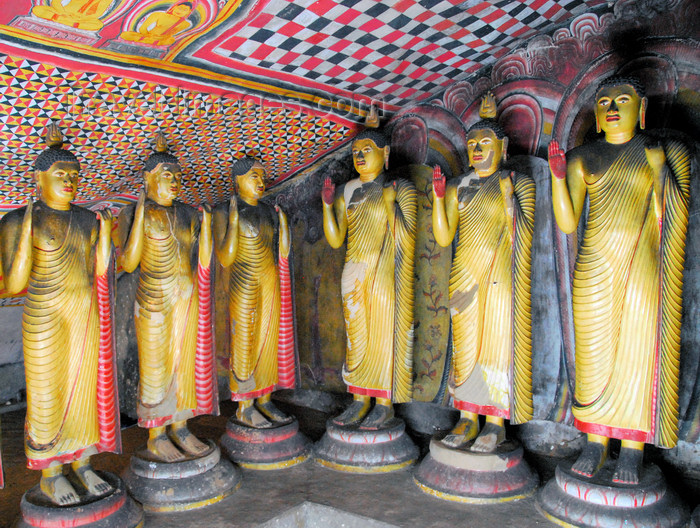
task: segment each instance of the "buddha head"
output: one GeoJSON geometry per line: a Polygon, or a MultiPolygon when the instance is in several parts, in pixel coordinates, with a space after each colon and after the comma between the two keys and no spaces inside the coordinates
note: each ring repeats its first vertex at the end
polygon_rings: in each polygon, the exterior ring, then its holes
{"type": "Polygon", "coordinates": [[[250,156],[246,156],[235,161],[232,166],[231,171],[232,177],[234,181],[234,190],[246,203],[255,204],[262,197],[265,191],[265,181],[267,176],[266,171],[262,164],[256,159],[250,156]]]}
{"type": "Polygon", "coordinates": [[[480,178],[489,176],[498,170],[506,158],[508,139],[503,128],[495,120],[482,120],[471,126],[467,134],[467,150],[470,165],[480,178]]]}
{"type": "Polygon", "coordinates": [[[156,151],[146,160],[143,171],[143,175],[148,198],[161,205],[167,206],[171,205],[173,200],[177,197],[180,191],[182,182],[182,171],[178,159],[167,152],[167,144],[163,135],[159,134],[156,141],[156,151]]]}
{"type": "Polygon", "coordinates": [[[193,4],[187,0],[186,2],[182,2],[174,4],[169,10],[170,13],[178,17],[183,18],[187,17],[192,12],[193,8],[193,4]]]}
{"type": "Polygon", "coordinates": [[[595,115],[597,132],[603,131],[608,139],[618,138],[626,140],[630,139],[635,133],[638,122],[643,130],[645,125],[645,115],[647,103],[643,87],[637,79],[617,76],[613,76],[604,80],[599,86],[596,92],[595,115]]]}
{"type": "Polygon", "coordinates": [[[382,171],[388,162],[390,149],[386,137],[381,133],[375,130],[365,130],[356,136],[352,145],[352,153],[354,166],[356,170],[360,175],[360,179],[366,181],[374,180],[382,171]]]}
{"type": "Polygon", "coordinates": [[[80,164],[74,154],[62,148],[63,142],[62,136],[56,125],[50,125],[47,129],[46,143],[50,147],[43,151],[36,159],[34,165],[34,177],[37,187],[38,198],[51,207],[57,209],[67,209],[76,196],[79,179],[80,164]]]}

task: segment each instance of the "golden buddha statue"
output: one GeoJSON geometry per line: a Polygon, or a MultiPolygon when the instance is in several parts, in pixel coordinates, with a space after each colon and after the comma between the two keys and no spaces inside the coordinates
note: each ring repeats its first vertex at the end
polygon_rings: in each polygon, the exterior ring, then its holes
{"type": "Polygon", "coordinates": [[[124,40],[129,41],[158,46],[171,46],[175,41],[175,36],[179,33],[188,29],[191,25],[188,19],[193,9],[192,1],[175,2],[166,12],[160,11],[153,12],[146,16],[145,20],[140,24],[137,31],[126,31],[121,33],[120,38],[124,40]]]}
{"type": "Polygon", "coordinates": [[[644,443],[673,448],[677,441],[682,281],[689,199],[690,157],[688,147],[668,138],[661,143],[637,131],[637,124],[644,128],[647,101],[640,83],[636,79],[612,77],[602,83],[596,92],[595,115],[598,131],[603,130],[605,138],[576,148],[565,155],[555,140],[549,145],[549,152],[554,210],[557,223],[564,233],[575,233],[588,195],[589,210],[575,265],[573,284],[573,314],[575,330],[575,389],[573,411],[577,428],[588,434],[588,443],[572,469],[581,476],[592,477],[603,466],[607,456],[609,438],[621,439],[621,450],[613,476],[613,482],[632,484],[638,483],[644,443]]]}
{"type": "Polygon", "coordinates": [[[211,210],[205,205],[201,229],[197,210],[176,200],[182,184],[182,170],[176,157],[168,153],[164,137],[159,135],[155,152],[147,159],[143,171],[145,186],[136,204],[123,208],[119,217],[119,239],[122,245],[120,261],[125,271],[132,272],[140,265],[135,307],[135,323],[139,354],[139,399],[137,409],[139,425],[149,429],[148,450],[158,460],[173,462],[203,455],[210,448],[197,439],[187,428],[186,420],[198,414],[212,413],[217,402],[200,400],[203,393],[212,398],[212,379],[196,379],[195,373],[200,353],[197,347],[199,293],[198,269],[208,269],[211,258],[211,210]]]}
{"type": "Polygon", "coordinates": [[[54,22],[77,29],[92,31],[98,31],[103,28],[103,23],[100,19],[113,3],[113,0],[52,0],[49,6],[41,5],[33,7],[32,14],[40,18],[54,22]]]}
{"type": "Polygon", "coordinates": [[[103,332],[111,333],[111,316],[102,303],[109,305],[109,278],[112,216],[108,209],[95,213],[72,204],[77,192],[80,164],[72,153],[62,148],[62,136],[56,125],[47,128],[47,149],[38,156],[34,165],[34,177],[37,187],[37,201],[7,214],[0,221],[0,247],[5,285],[8,292],[16,294],[27,288],[22,328],[27,397],[27,412],[25,430],[25,448],[29,468],[42,470],[40,489],[56,505],[72,505],[80,502],[78,484],[90,496],[97,497],[110,492],[113,488],[95,473],[90,464],[90,456],[99,452],[120,452],[119,414],[114,387],[116,377],[111,343],[99,344],[103,332]],[[67,463],[72,483],[62,472],[67,463]]]}
{"type": "Polygon", "coordinates": [[[384,170],[389,158],[389,148],[385,137],[377,131],[367,130],[357,135],[352,144],[353,163],[360,177],[347,182],[337,193],[330,179],[326,178],[322,189],[324,233],[332,248],[341,248],[347,233],[347,247],[341,287],[347,338],[347,348],[343,378],[354,398],[349,408],[333,421],[340,425],[361,424],[361,428],[378,429],[394,416],[392,402],[408,402],[412,396],[412,369],[415,229],[417,216],[417,195],[414,186],[406,180],[387,181],[384,170]],[[376,404],[370,413],[371,397],[376,398],[376,404]]]}
{"type": "MultiPolygon", "coordinates": [[[[495,120],[482,120],[471,126],[467,136],[468,159],[473,171],[447,182],[436,166],[433,182],[433,232],[439,245],[446,247],[457,237],[450,278],[450,309],[452,321],[453,349],[450,391],[461,414],[458,424],[441,442],[451,447],[460,447],[474,440],[470,450],[490,453],[505,440],[504,418],[515,424],[532,419],[530,270],[535,204],[535,184],[531,177],[502,169],[509,143],[504,131],[495,120]],[[480,433],[478,415],[486,415],[486,424],[480,433]]],[[[495,115],[495,99],[489,93],[482,101],[480,116],[495,115]]]]}
{"type": "Polygon", "coordinates": [[[234,162],[232,169],[235,191],[229,203],[217,206],[213,213],[215,248],[218,259],[225,268],[231,267],[229,286],[230,344],[230,384],[232,400],[240,402],[236,414],[237,420],[253,428],[264,428],[293,421],[273,405],[270,396],[276,387],[294,387],[294,373],[285,372],[281,377],[279,366],[282,362],[278,356],[279,344],[286,341],[286,337],[279,334],[291,332],[293,326],[281,324],[281,307],[284,302],[291,307],[291,294],[283,295],[280,288],[280,273],[286,273],[289,278],[288,258],[290,249],[290,236],[287,217],[279,207],[273,208],[259,201],[265,190],[266,171],[260,162],[251,157],[244,157],[234,162]],[[275,256],[275,245],[279,247],[279,268],[275,256]]]}

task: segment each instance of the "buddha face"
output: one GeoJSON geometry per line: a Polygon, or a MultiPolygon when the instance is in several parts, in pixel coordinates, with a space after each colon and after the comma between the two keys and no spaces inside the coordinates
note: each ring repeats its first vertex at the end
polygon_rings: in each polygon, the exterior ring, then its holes
{"type": "Polygon", "coordinates": [[[386,158],[389,154],[389,147],[380,148],[370,139],[366,138],[355,141],[352,147],[352,153],[354,166],[357,172],[363,177],[374,179],[382,170],[386,158]]]}
{"type": "Polygon", "coordinates": [[[248,172],[242,175],[235,176],[239,195],[245,200],[251,202],[257,202],[262,196],[265,191],[265,184],[266,172],[262,164],[256,161],[248,172]]]}
{"type": "Polygon", "coordinates": [[[76,195],[79,178],[79,171],[80,167],[77,162],[67,161],[59,161],[52,164],[48,170],[44,171],[36,171],[35,176],[41,199],[50,206],[59,209],[67,208],[76,195]]]}
{"type": "Polygon", "coordinates": [[[487,128],[472,130],[469,134],[467,140],[467,147],[469,162],[479,176],[484,177],[493,174],[500,166],[503,160],[507,145],[507,138],[499,139],[491,129],[487,128]]]}
{"type": "Polygon", "coordinates": [[[186,4],[181,4],[173,7],[172,12],[172,14],[180,18],[188,16],[191,13],[192,9],[190,5],[186,4]]]}
{"type": "Polygon", "coordinates": [[[641,98],[632,86],[625,84],[623,85],[605,87],[598,91],[596,98],[595,115],[598,128],[607,134],[626,133],[634,133],[638,121],[642,119],[646,104],[646,98],[641,98]]]}
{"type": "Polygon", "coordinates": [[[146,184],[146,191],[149,198],[162,205],[170,205],[178,195],[181,188],[182,178],[182,171],[180,166],[175,163],[159,163],[152,171],[144,173],[146,184]]]}

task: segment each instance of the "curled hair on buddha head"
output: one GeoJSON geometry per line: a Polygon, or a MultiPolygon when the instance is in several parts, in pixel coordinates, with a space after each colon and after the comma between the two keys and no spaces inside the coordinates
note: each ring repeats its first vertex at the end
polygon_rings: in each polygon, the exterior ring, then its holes
{"type": "Polygon", "coordinates": [[[614,75],[603,80],[598,86],[595,93],[597,99],[598,94],[603,88],[625,85],[630,85],[635,91],[640,98],[644,98],[646,94],[644,86],[639,79],[634,77],[614,75]]]}
{"type": "Polygon", "coordinates": [[[238,176],[244,175],[245,174],[252,169],[253,165],[257,162],[260,163],[259,160],[254,157],[250,156],[245,156],[235,160],[231,167],[231,174],[234,179],[238,176]]]}
{"type": "Polygon", "coordinates": [[[386,137],[383,133],[378,130],[374,129],[366,129],[361,132],[353,138],[353,143],[359,140],[365,139],[369,139],[373,141],[378,148],[383,148],[389,145],[389,143],[386,137]]]}
{"type": "Polygon", "coordinates": [[[472,125],[467,131],[467,135],[475,130],[488,129],[492,131],[498,139],[502,139],[506,137],[506,133],[502,126],[496,121],[491,119],[485,119],[477,122],[472,125]]]}
{"type": "Polygon", "coordinates": [[[45,138],[45,143],[49,147],[38,155],[34,163],[34,170],[43,172],[49,170],[52,165],[57,162],[72,162],[80,164],[75,155],[70,151],[63,149],[63,137],[58,126],[54,122],[47,126],[45,138]]]}
{"type": "Polygon", "coordinates": [[[167,152],[168,148],[167,142],[164,135],[159,132],[156,138],[155,152],[148,157],[144,165],[144,171],[149,172],[151,171],[160,164],[165,163],[175,164],[179,165],[179,161],[177,157],[167,152]]]}

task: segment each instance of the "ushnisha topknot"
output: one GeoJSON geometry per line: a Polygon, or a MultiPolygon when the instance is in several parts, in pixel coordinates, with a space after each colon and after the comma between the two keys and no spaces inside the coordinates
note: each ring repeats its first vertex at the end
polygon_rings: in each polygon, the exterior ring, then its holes
{"type": "Polygon", "coordinates": [[[373,141],[378,148],[383,148],[388,145],[388,141],[385,135],[381,132],[377,130],[373,129],[364,130],[357,135],[353,139],[353,143],[359,140],[365,139],[369,139],[373,141]]]}
{"type": "Polygon", "coordinates": [[[472,125],[467,131],[467,135],[474,130],[488,129],[492,131],[498,139],[503,139],[506,135],[506,133],[502,126],[496,121],[491,119],[485,119],[477,122],[472,125]]]}
{"type": "Polygon", "coordinates": [[[179,164],[178,158],[167,152],[168,148],[167,141],[164,135],[160,131],[156,137],[155,152],[148,157],[144,165],[144,171],[149,172],[162,163],[179,164]]]}
{"type": "Polygon", "coordinates": [[[45,142],[48,148],[38,155],[34,163],[34,170],[39,171],[47,171],[54,163],[62,161],[67,162],[72,162],[80,164],[78,160],[74,154],[67,150],[63,149],[63,137],[59,127],[54,122],[47,126],[45,138],[45,142]]]}
{"type": "Polygon", "coordinates": [[[250,171],[254,164],[260,161],[255,158],[251,156],[245,156],[234,161],[231,167],[231,174],[234,178],[245,174],[250,171]]]}
{"type": "Polygon", "coordinates": [[[639,79],[634,77],[614,75],[603,80],[598,86],[596,90],[596,98],[601,90],[607,87],[611,87],[625,85],[630,85],[635,91],[640,98],[644,98],[646,94],[644,86],[639,79]]]}

